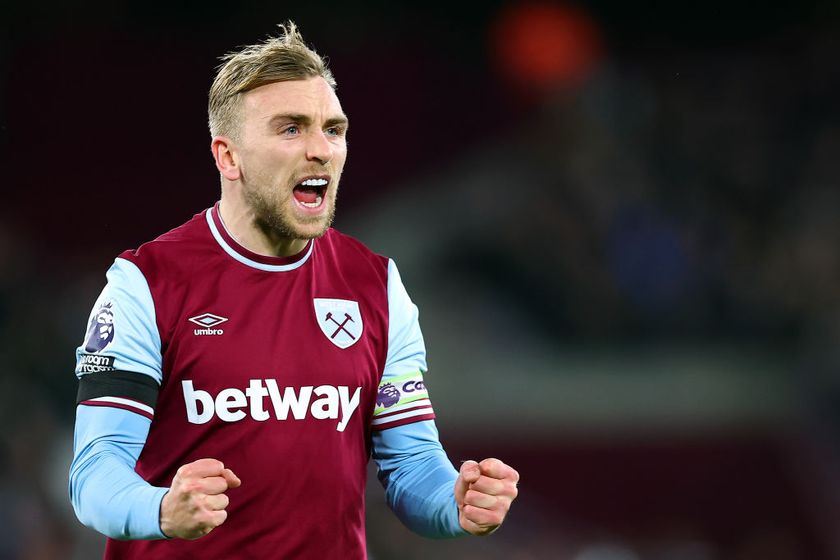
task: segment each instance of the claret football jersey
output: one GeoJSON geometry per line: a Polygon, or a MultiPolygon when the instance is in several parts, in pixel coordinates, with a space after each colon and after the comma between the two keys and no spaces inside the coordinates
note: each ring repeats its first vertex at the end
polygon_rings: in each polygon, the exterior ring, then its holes
{"type": "Polygon", "coordinates": [[[316,558],[364,558],[364,487],[373,431],[435,417],[423,381],[426,356],[414,306],[407,295],[393,261],[373,253],[357,241],[331,229],[292,258],[273,258],[254,254],[237,243],[222,224],[217,205],[141,248],[121,253],[108,273],[108,283],[92,310],[85,342],[76,352],[80,407],[115,408],[151,423],[135,471],[153,486],[168,487],[179,466],[207,456],[221,460],[242,479],[241,487],[229,490],[228,521],[199,540],[108,540],[106,559],[269,558],[316,558]]]}

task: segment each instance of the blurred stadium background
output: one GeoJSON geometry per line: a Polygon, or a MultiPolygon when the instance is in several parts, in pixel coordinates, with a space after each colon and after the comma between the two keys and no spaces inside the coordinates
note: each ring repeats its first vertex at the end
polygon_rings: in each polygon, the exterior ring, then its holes
{"type": "MultiPolygon", "coordinates": [[[[344,107],[352,120],[351,143],[336,226],[397,260],[409,291],[419,306],[430,357],[429,381],[443,440],[453,462],[496,455],[521,470],[521,494],[504,529],[490,539],[435,542],[414,537],[384,508],[380,485],[371,479],[368,504],[371,559],[812,560],[840,558],[840,385],[837,370],[840,359],[840,5],[836,2],[551,2],[315,2],[171,3],[113,0],[82,5],[4,2],[0,59],[0,143],[4,186],[0,228],[0,559],[97,559],[103,539],[77,524],[65,495],[74,411],[73,349],[83,337],[87,315],[115,255],[181,223],[216,200],[219,189],[205,125],[206,95],[219,54],[273,32],[273,24],[293,17],[309,41],[330,57],[344,107]]],[[[277,523],[294,523],[293,512],[277,511],[277,523]]]]}

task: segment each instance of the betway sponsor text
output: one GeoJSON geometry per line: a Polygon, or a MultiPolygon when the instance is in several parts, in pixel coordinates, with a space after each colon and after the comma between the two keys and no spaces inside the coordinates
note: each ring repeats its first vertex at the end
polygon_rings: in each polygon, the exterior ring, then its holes
{"type": "Polygon", "coordinates": [[[339,421],[335,430],[343,432],[360,401],[360,387],[356,387],[351,397],[349,387],[327,385],[280,388],[275,379],[251,379],[247,388],[243,391],[236,388],[227,388],[220,391],[214,398],[209,392],[195,388],[191,380],[181,381],[188,422],[195,424],[203,424],[208,422],[215,416],[226,422],[238,422],[249,416],[255,421],[267,421],[271,416],[270,411],[266,409],[266,396],[273,411],[275,420],[288,420],[290,415],[295,420],[304,420],[309,413],[314,419],[323,420],[333,419],[339,421]]]}

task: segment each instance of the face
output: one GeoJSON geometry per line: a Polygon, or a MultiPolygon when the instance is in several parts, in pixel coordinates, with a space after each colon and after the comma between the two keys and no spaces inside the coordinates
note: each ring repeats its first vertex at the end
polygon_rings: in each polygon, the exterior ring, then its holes
{"type": "Polygon", "coordinates": [[[240,141],[236,142],[243,196],[259,227],[276,236],[294,239],[310,239],[323,235],[333,220],[339,182],[347,154],[346,137],[347,119],[331,86],[320,76],[311,79],[272,83],[255,89],[243,95],[240,141]]]}

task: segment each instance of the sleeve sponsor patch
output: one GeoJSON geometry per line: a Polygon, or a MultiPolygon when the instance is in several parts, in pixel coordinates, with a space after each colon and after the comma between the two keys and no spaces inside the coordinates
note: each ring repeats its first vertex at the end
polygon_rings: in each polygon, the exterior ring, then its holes
{"type": "Polygon", "coordinates": [[[79,357],[77,368],[77,372],[80,374],[85,374],[111,371],[115,371],[114,362],[114,357],[96,354],[88,354],[82,353],[79,357]]]}
{"type": "Polygon", "coordinates": [[[379,385],[372,423],[373,429],[383,429],[418,421],[434,418],[434,411],[420,371],[417,371],[391,378],[384,379],[379,385]]]}

